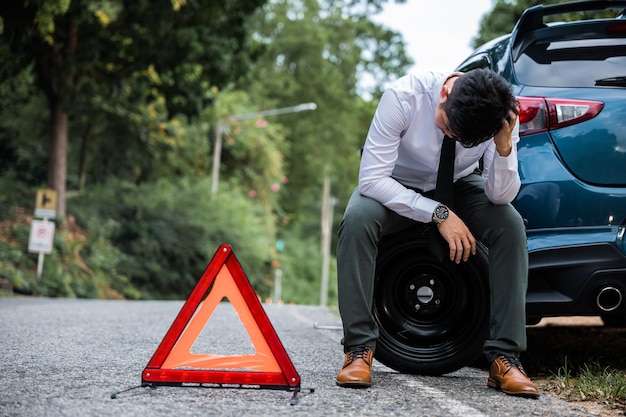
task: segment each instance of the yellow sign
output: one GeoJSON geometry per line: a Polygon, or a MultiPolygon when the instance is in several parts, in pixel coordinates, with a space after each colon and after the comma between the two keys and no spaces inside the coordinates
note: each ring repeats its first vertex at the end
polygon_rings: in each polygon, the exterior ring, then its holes
{"type": "Polygon", "coordinates": [[[56,213],[57,201],[57,191],[50,189],[41,189],[37,191],[35,216],[39,217],[48,218],[54,218],[56,213]]]}

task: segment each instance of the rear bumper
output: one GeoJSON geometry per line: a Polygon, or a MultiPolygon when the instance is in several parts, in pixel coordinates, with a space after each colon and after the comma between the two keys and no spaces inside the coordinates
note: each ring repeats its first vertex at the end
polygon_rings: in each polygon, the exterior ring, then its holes
{"type": "Polygon", "coordinates": [[[527,296],[527,317],[534,319],[553,316],[626,314],[626,248],[624,240],[624,228],[615,226],[592,227],[537,230],[528,232],[529,268],[529,286],[527,296]]]}

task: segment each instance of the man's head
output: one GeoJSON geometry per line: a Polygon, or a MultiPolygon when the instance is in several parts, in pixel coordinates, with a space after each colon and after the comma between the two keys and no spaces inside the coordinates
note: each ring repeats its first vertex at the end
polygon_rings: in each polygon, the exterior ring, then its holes
{"type": "Polygon", "coordinates": [[[454,136],[464,147],[473,147],[493,137],[502,127],[502,121],[508,117],[510,111],[518,114],[517,100],[512,94],[510,86],[505,79],[489,69],[475,69],[447,81],[441,91],[440,109],[445,113],[445,126],[444,133],[454,136]]]}

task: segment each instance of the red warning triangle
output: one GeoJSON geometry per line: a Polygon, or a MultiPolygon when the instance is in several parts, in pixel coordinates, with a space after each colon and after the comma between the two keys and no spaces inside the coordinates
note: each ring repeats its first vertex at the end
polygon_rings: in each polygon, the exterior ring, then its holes
{"type": "Polygon", "coordinates": [[[300,391],[300,378],[268,318],[230,246],[224,243],[219,248],[146,367],[142,374],[142,385],[172,385],[195,384],[211,386],[241,386],[300,391]],[[236,311],[246,330],[255,350],[254,354],[233,355],[229,356],[191,353],[192,347],[218,305],[224,298],[228,299],[236,311]]]}

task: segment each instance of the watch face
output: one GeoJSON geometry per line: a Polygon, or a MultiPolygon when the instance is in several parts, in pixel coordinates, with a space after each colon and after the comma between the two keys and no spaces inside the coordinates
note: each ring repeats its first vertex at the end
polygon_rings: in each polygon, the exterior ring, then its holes
{"type": "Polygon", "coordinates": [[[448,218],[449,212],[448,208],[444,205],[438,205],[435,209],[435,218],[439,220],[440,221],[442,221],[448,218]]]}

